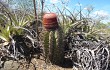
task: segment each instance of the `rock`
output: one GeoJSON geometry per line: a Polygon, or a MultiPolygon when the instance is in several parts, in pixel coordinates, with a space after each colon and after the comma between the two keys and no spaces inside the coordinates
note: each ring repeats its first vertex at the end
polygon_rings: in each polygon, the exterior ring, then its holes
{"type": "Polygon", "coordinates": [[[11,61],[6,61],[4,65],[4,68],[1,68],[1,70],[17,70],[17,69],[19,65],[16,61],[9,60],[11,61]]]}

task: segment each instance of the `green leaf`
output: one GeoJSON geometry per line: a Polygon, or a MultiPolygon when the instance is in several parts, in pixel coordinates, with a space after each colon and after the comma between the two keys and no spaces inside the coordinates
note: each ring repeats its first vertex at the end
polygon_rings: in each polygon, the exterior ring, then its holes
{"type": "Polygon", "coordinates": [[[7,38],[0,35],[0,38],[5,41],[9,41],[6,39],[7,38]]]}

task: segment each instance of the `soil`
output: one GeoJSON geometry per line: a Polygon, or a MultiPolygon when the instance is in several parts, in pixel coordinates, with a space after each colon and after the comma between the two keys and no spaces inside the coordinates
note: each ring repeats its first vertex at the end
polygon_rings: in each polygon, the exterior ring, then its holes
{"type": "MultiPolygon", "coordinates": [[[[0,70],[74,70],[71,66],[69,66],[71,64],[71,62],[70,63],[66,63],[66,61],[69,61],[67,60],[65,61],[64,66],[53,65],[49,63],[49,64],[46,64],[44,60],[41,60],[41,59],[36,59],[36,58],[33,59],[32,60],[31,62],[33,62],[30,64],[29,68],[26,68],[27,64],[25,63],[24,64],[21,64],[16,61],[10,60],[5,62],[5,64],[4,64],[4,68],[1,68],[0,70]],[[33,63],[33,64],[32,64],[33,63]]],[[[23,62],[24,60],[21,60],[19,62],[23,62]]],[[[76,69],[75,70],[76,70],[76,69]]]]}

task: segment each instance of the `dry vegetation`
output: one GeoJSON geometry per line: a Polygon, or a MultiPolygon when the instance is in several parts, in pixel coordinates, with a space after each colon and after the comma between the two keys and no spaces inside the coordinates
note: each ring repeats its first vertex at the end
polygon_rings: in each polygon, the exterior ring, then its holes
{"type": "MultiPolygon", "coordinates": [[[[32,12],[27,12],[23,10],[17,10],[15,11],[11,10],[1,2],[0,3],[0,69],[3,70],[109,70],[110,66],[109,60],[110,56],[109,57],[110,47],[110,40],[109,36],[107,32],[109,32],[109,28],[105,29],[99,27],[107,27],[106,25],[102,24],[102,26],[98,27],[97,28],[98,24],[93,19],[88,16],[86,19],[83,15],[81,10],[76,13],[78,14],[75,14],[70,11],[65,7],[64,8],[62,12],[58,7],[54,6],[56,5],[51,5],[55,7],[57,11],[59,27],[55,30],[50,31],[46,30],[45,29],[42,25],[42,20],[41,18],[44,12],[44,8],[45,8],[43,0],[38,4],[40,5],[41,2],[42,8],[41,9],[41,13],[38,13],[34,12],[36,14],[31,14],[32,12]],[[64,10],[68,11],[71,15],[64,14],[64,10]],[[100,34],[105,30],[106,30],[104,34],[100,34]]],[[[33,0],[34,4],[35,4],[34,0],[33,0]]],[[[35,6],[34,9],[35,11],[35,6]]]]}

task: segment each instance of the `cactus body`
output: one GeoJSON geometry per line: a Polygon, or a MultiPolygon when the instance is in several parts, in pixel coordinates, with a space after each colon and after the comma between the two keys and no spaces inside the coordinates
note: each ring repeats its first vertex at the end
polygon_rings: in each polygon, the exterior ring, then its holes
{"type": "Polygon", "coordinates": [[[48,57],[45,59],[50,59],[48,60],[52,62],[50,63],[57,64],[61,64],[63,61],[64,57],[64,53],[62,52],[64,52],[63,47],[63,32],[60,27],[56,30],[54,31],[50,31],[46,32],[50,34],[46,35],[45,34],[45,39],[49,40],[47,42],[46,40],[44,41],[45,43],[44,42],[45,46],[44,44],[45,52],[48,52],[44,54],[48,57]],[[48,44],[48,45],[45,44],[49,43],[48,44]],[[47,37],[48,37],[48,38],[47,39],[47,37]]]}
{"type": "Polygon", "coordinates": [[[49,59],[48,55],[49,57],[49,32],[47,30],[44,35],[44,51],[45,57],[45,61],[48,61],[49,59]]]}

